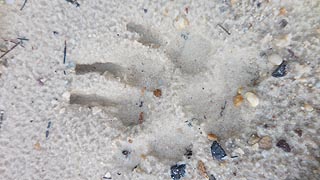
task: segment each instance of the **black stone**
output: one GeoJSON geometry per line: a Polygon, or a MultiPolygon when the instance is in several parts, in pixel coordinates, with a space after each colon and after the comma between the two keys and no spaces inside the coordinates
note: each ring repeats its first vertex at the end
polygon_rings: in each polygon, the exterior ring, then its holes
{"type": "Polygon", "coordinates": [[[181,165],[176,164],[176,165],[171,166],[171,178],[174,180],[179,180],[180,178],[185,176],[186,170],[185,172],[186,166],[185,164],[179,164],[181,165]]]}
{"type": "Polygon", "coordinates": [[[215,176],[212,174],[211,174],[209,178],[209,180],[216,180],[215,176]]]}
{"type": "Polygon", "coordinates": [[[272,76],[275,77],[282,77],[286,75],[287,73],[286,69],[287,65],[287,61],[284,61],[273,71],[272,76]]]}
{"type": "Polygon", "coordinates": [[[282,19],[279,23],[280,27],[283,28],[287,26],[288,22],[286,19],[282,19]]]}
{"type": "Polygon", "coordinates": [[[227,156],[224,150],[217,141],[214,141],[211,147],[211,151],[212,155],[215,159],[220,160],[226,156],[227,156]]]}
{"type": "Polygon", "coordinates": [[[283,151],[287,152],[291,152],[291,149],[289,145],[285,140],[281,139],[281,141],[280,139],[276,145],[278,147],[282,149],[283,151]]]}

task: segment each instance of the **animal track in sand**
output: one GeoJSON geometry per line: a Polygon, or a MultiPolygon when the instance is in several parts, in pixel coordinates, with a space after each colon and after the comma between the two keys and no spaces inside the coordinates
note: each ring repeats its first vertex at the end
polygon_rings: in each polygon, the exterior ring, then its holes
{"type": "Polygon", "coordinates": [[[119,91],[124,86],[130,93],[115,97],[111,94],[118,88],[105,92],[101,95],[97,87],[93,87],[91,91],[75,88],[71,91],[70,104],[77,104],[81,106],[99,106],[121,122],[118,128],[129,137],[143,141],[131,144],[130,162],[121,155],[122,148],[129,147],[128,143],[122,142],[114,145],[120,150],[113,155],[115,166],[111,168],[124,172],[130,172],[137,164],[141,164],[142,160],[141,154],[145,154],[163,163],[171,164],[185,159],[184,154],[187,149],[193,146],[193,139],[198,138],[199,131],[206,133],[213,132],[218,133],[220,137],[227,137],[240,131],[244,124],[239,123],[241,120],[240,111],[232,106],[232,99],[239,87],[250,83],[260,68],[258,64],[248,64],[244,59],[248,57],[249,49],[238,47],[231,51],[212,45],[215,43],[223,45],[223,40],[210,40],[206,37],[192,32],[184,32],[168,37],[144,25],[133,23],[127,23],[127,30],[140,37],[136,41],[150,48],[149,53],[161,53],[165,59],[160,60],[150,59],[147,55],[138,54],[131,56],[126,56],[110,62],[94,62],[90,64],[76,64],[75,71],[77,76],[85,76],[89,74],[98,74],[113,82],[119,83],[119,91]],[[159,88],[162,93],[161,97],[155,97],[152,92],[159,88]],[[247,49],[248,53],[241,53],[247,49]],[[148,144],[142,148],[141,144],[148,144]],[[220,112],[223,107],[224,112],[220,112]]]}

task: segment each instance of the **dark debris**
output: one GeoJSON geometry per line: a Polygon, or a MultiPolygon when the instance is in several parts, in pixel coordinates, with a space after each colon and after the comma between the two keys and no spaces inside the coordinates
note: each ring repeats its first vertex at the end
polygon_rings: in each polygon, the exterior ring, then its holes
{"type": "Polygon", "coordinates": [[[215,176],[212,174],[209,176],[209,180],[216,180],[215,176]]]}
{"type": "Polygon", "coordinates": [[[20,7],[21,12],[24,8],[28,0],[24,0],[24,2],[21,8],[20,7]]]}
{"type": "Polygon", "coordinates": [[[280,77],[284,77],[287,73],[287,69],[286,71],[287,65],[287,61],[283,61],[272,73],[273,78],[274,77],[278,77],[276,78],[280,77]]]}
{"type": "Polygon", "coordinates": [[[283,19],[279,22],[280,28],[285,28],[287,26],[288,22],[286,19],[283,19]]]}
{"type": "Polygon", "coordinates": [[[193,154],[192,149],[190,148],[186,148],[186,152],[184,154],[189,160],[193,154]]]}
{"type": "Polygon", "coordinates": [[[186,164],[179,164],[181,165],[176,164],[176,165],[171,166],[171,178],[174,180],[179,180],[180,178],[185,176],[186,170],[185,172],[186,166],[186,164]]]}
{"type": "Polygon", "coordinates": [[[300,137],[302,136],[303,131],[299,128],[298,128],[293,131],[300,137]]]}
{"type": "Polygon", "coordinates": [[[76,6],[76,7],[80,7],[80,4],[76,1],[78,0],[65,0],[68,2],[76,6]]]}
{"type": "Polygon", "coordinates": [[[213,157],[218,160],[223,160],[221,159],[225,157],[226,156],[227,156],[224,150],[217,141],[214,141],[211,147],[211,152],[213,157]]]}
{"type": "Polygon", "coordinates": [[[286,141],[287,140],[281,139],[281,141],[280,139],[276,145],[276,146],[280,148],[284,151],[287,152],[291,152],[291,149],[289,145],[286,141]]]}

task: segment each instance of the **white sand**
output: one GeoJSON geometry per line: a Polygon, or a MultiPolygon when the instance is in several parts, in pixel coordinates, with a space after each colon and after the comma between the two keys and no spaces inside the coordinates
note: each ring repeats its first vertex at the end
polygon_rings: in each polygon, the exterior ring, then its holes
{"type": "Polygon", "coordinates": [[[203,179],[197,168],[198,160],[204,161],[208,175],[214,175],[218,180],[241,179],[295,180],[320,178],[319,153],[320,101],[320,0],[296,0],[290,1],[270,0],[242,1],[238,0],[160,1],[79,0],[80,7],[65,1],[29,0],[22,9],[23,0],[10,4],[0,1],[0,56],[15,44],[8,41],[23,37],[30,39],[0,59],[0,108],[3,112],[0,134],[0,179],[34,179],[39,180],[66,179],[102,179],[107,172],[116,180],[136,179],[143,180],[170,179],[170,166],[185,162],[187,174],[182,179],[203,179]],[[215,133],[228,156],[222,162],[212,158],[210,148],[212,142],[206,138],[208,133],[215,133]],[[233,100],[241,86],[243,97],[246,92],[252,92],[260,99],[254,108],[245,99],[239,107],[234,107],[233,100]],[[273,138],[270,149],[261,149],[258,144],[250,145],[246,142],[252,133],[273,138]],[[105,63],[96,67],[107,69],[109,72],[76,74],[75,64],[105,63]],[[279,61],[279,56],[288,62],[287,75],[278,79],[270,75],[279,61]],[[291,152],[286,152],[275,145],[282,138],[291,146],[291,152]],[[64,41],[68,42],[66,64],[63,64],[64,41]],[[162,97],[154,97],[153,89],[161,89],[162,97]],[[185,155],[186,148],[192,149],[193,154],[189,160],[185,155]],[[283,28],[280,22],[284,19],[289,23],[283,28]],[[300,138],[296,132],[297,128],[303,130],[300,138]],[[122,154],[123,149],[130,152],[128,156],[122,154]],[[269,60],[274,54],[278,55],[277,59],[269,60]],[[226,33],[218,24],[227,29],[226,33]]]}

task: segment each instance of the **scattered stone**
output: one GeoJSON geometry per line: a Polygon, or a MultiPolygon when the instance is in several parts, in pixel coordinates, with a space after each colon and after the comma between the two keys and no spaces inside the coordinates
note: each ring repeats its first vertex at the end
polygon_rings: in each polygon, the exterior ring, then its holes
{"type": "Polygon", "coordinates": [[[286,69],[287,65],[287,61],[283,61],[272,73],[272,76],[275,77],[282,77],[286,75],[287,73],[286,69]]]}
{"type": "Polygon", "coordinates": [[[280,65],[283,61],[281,57],[277,54],[273,54],[269,56],[268,57],[269,62],[275,65],[280,65]]]}
{"type": "Polygon", "coordinates": [[[286,19],[283,19],[279,22],[280,28],[285,28],[287,26],[288,22],[286,19]]]}
{"type": "Polygon", "coordinates": [[[189,20],[184,16],[179,16],[175,18],[174,25],[176,28],[176,29],[181,30],[185,29],[188,25],[189,27],[189,20]]]}
{"type": "Polygon", "coordinates": [[[34,148],[39,151],[40,149],[41,151],[41,147],[39,142],[37,142],[34,144],[34,148]]]}
{"type": "Polygon", "coordinates": [[[215,134],[211,133],[210,132],[207,136],[208,139],[213,141],[217,141],[218,139],[218,138],[215,134]]]}
{"type": "Polygon", "coordinates": [[[246,142],[250,145],[253,145],[259,142],[260,140],[260,138],[257,133],[253,133],[253,135],[252,133],[248,141],[246,142]]]}
{"type": "Polygon", "coordinates": [[[300,137],[302,136],[303,131],[299,128],[298,128],[293,131],[300,137]]]}
{"type": "Polygon", "coordinates": [[[245,153],[241,148],[238,148],[234,150],[233,153],[234,157],[239,157],[237,156],[235,155],[240,155],[241,158],[245,153]]]}
{"type": "Polygon", "coordinates": [[[154,96],[159,97],[163,96],[162,95],[162,91],[159,89],[157,89],[153,91],[154,96]]]}
{"type": "Polygon", "coordinates": [[[207,179],[210,177],[208,176],[206,168],[204,163],[202,162],[204,161],[199,160],[198,162],[198,166],[197,167],[199,172],[201,176],[207,179]]]}
{"type": "Polygon", "coordinates": [[[283,7],[281,7],[279,11],[279,15],[283,15],[287,14],[287,10],[283,7]]]}
{"type": "Polygon", "coordinates": [[[227,156],[224,150],[217,141],[214,141],[212,144],[211,148],[211,152],[213,157],[218,160],[220,160],[226,156],[227,156]]]}
{"type": "Polygon", "coordinates": [[[281,139],[281,141],[280,139],[276,145],[276,146],[280,148],[284,151],[287,152],[291,152],[291,149],[289,145],[286,141],[287,140],[281,139]]]}
{"type": "Polygon", "coordinates": [[[308,112],[310,112],[314,110],[314,109],[311,105],[306,103],[306,105],[305,103],[303,109],[308,112]]]}
{"type": "Polygon", "coordinates": [[[259,103],[259,99],[255,94],[251,92],[247,92],[245,95],[245,96],[247,100],[250,104],[252,107],[256,107],[259,103]]]}
{"type": "Polygon", "coordinates": [[[103,176],[103,179],[112,179],[111,174],[112,173],[108,172],[103,176]]]}
{"type": "Polygon", "coordinates": [[[239,94],[233,98],[233,100],[234,106],[238,107],[242,104],[243,100],[243,96],[239,94]]]}
{"type": "Polygon", "coordinates": [[[186,170],[185,172],[186,166],[186,164],[179,164],[181,165],[176,164],[176,165],[171,166],[171,178],[174,180],[179,180],[180,178],[185,176],[186,170]]]}
{"type": "Polygon", "coordinates": [[[209,178],[209,180],[216,180],[215,176],[212,174],[211,174],[209,178]]]}
{"type": "Polygon", "coordinates": [[[259,148],[261,149],[268,150],[272,148],[272,138],[269,136],[264,136],[260,139],[259,144],[259,148]]]}

